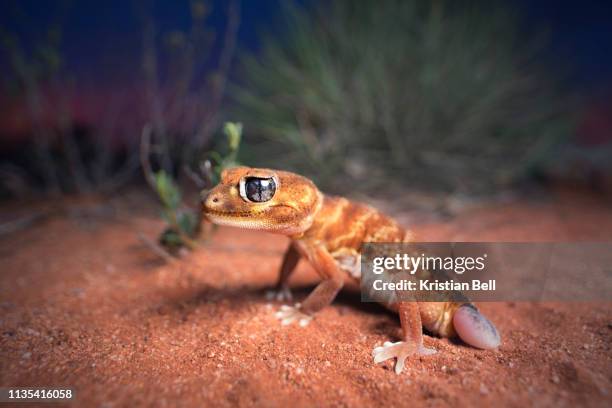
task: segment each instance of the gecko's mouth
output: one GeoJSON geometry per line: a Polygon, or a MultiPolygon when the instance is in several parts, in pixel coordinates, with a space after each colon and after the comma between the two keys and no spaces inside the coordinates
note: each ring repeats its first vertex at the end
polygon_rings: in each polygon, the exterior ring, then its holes
{"type": "Polygon", "coordinates": [[[203,208],[203,214],[207,220],[215,224],[234,227],[264,231],[288,233],[293,233],[301,231],[301,227],[293,225],[279,219],[274,218],[272,211],[273,207],[288,207],[294,210],[296,209],[286,204],[273,204],[256,211],[251,210],[247,211],[226,211],[207,208],[205,205],[203,208]]]}
{"type": "Polygon", "coordinates": [[[256,211],[225,211],[215,210],[204,207],[203,212],[205,216],[221,217],[234,218],[251,218],[260,216],[266,213],[266,210],[256,211]]]}
{"type": "Polygon", "coordinates": [[[275,204],[264,207],[260,210],[236,211],[229,211],[217,210],[209,208],[205,206],[203,208],[203,212],[205,216],[232,218],[256,218],[267,215],[272,208],[281,207],[286,207],[295,210],[292,206],[285,204],[275,204]]]}
{"type": "Polygon", "coordinates": [[[213,210],[205,208],[204,207],[203,212],[204,217],[209,221],[215,224],[242,228],[255,229],[261,229],[265,225],[261,220],[265,217],[262,217],[262,211],[256,212],[247,211],[243,212],[238,211],[236,212],[213,210]]]}

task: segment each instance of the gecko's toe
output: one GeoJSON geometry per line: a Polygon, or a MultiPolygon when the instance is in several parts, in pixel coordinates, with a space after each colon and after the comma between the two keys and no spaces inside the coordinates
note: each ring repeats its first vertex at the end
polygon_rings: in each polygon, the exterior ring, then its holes
{"type": "Polygon", "coordinates": [[[493,349],[499,346],[500,342],[500,336],[495,326],[472,305],[467,304],[458,308],[453,317],[453,325],[460,338],[466,343],[474,347],[482,349],[493,349]]]}
{"type": "Polygon", "coordinates": [[[281,302],[284,301],[290,301],[293,299],[291,291],[289,288],[282,288],[280,289],[270,290],[266,292],[266,299],[269,300],[273,300],[281,302]]]}
{"type": "Polygon", "coordinates": [[[288,325],[294,322],[298,322],[301,327],[308,325],[312,319],[312,316],[306,314],[301,312],[299,303],[294,307],[286,305],[281,306],[280,310],[274,315],[280,320],[282,325],[288,325]]]}
{"type": "Polygon", "coordinates": [[[395,370],[396,374],[400,374],[403,370],[406,358],[412,355],[418,355],[425,356],[434,354],[438,351],[428,348],[422,345],[416,346],[407,342],[400,341],[395,343],[389,342],[385,342],[382,346],[374,348],[372,354],[375,364],[394,358],[396,359],[395,370]]]}

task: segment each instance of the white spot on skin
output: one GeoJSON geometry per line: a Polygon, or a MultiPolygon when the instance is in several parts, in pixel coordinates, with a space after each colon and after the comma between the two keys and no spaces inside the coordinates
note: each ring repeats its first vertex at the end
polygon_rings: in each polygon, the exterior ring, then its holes
{"type": "Polygon", "coordinates": [[[357,253],[353,254],[333,255],[339,268],[347,273],[351,276],[356,279],[361,279],[361,255],[357,253]]]}

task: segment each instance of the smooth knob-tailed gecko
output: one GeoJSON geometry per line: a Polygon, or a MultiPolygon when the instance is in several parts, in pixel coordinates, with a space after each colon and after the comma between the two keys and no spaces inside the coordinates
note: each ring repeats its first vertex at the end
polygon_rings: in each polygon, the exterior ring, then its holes
{"type": "MultiPolygon", "coordinates": [[[[259,168],[237,167],[223,171],[219,184],[209,191],[203,199],[203,212],[206,219],[216,224],[245,228],[282,234],[290,238],[290,244],[284,256],[276,288],[279,300],[291,300],[288,281],[300,258],[306,259],[321,277],[321,281],[303,302],[294,306],[283,305],[277,315],[283,324],[297,323],[303,326],[309,323],[317,312],[329,305],[347,282],[360,282],[360,248],[364,242],[412,242],[414,238],[410,232],[374,208],[339,197],[325,195],[307,178],[290,172],[259,168]]],[[[394,343],[388,342],[373,350],[374,363],[378,363],[389,359],[396,359],[395,372],[400,374],[408,356],[435,354],[436,350],[424,347],[422,326],[432,333],[445,337],[459,336],[464,342],[481,349],[494,349],[500,344],[500,337],[494,325],[469,302],[435,302],[402,301],[385,305],[399,314],[404,340],[394,343]]]]}

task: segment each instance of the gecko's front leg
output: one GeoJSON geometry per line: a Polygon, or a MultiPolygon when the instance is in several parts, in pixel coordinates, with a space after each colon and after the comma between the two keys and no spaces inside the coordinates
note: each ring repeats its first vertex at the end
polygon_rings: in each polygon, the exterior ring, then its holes
{"type": "Polygon", "coordinates": [[[292,295],[288,283],[290,277],[295,270],[300,257],[300,255],[293,244],[291,243],[285,253],[283,259],[278,279],[274,289],[268,292],[267,296],[270,300],[274,299],[278,301],[282,301],[286,300],[288,301],[292,300],[292,295]]]}
{"type": "Polygon", "coordinates": [[[396,358],[395,371],[398,375],[402,372],[406,358],[412,356],[436,354],[436,350],[427,348],[423,345],[422,324],[418,304],[415,300],[410,302],[399,302],[398,309],[404,340],[397,343],[385,342],[383,346],[375,348],[372,353],[376,364],[392,358],[396,358]]]}
{"type": "Polygon", "coordinates": [[[307,325],[310,321],[315,313],[327,306],[333,301],[343,286],[344,282],[343,272],[338,267],[334,259],[322,245],[306,248],[308,258],[315,270],[319,273],[323,280],[318,285],[309,295],[302,304],[297,304],[293,307],[284,305],[276,315],[284,325],[297,321],[302,326],[307,325]]]}

